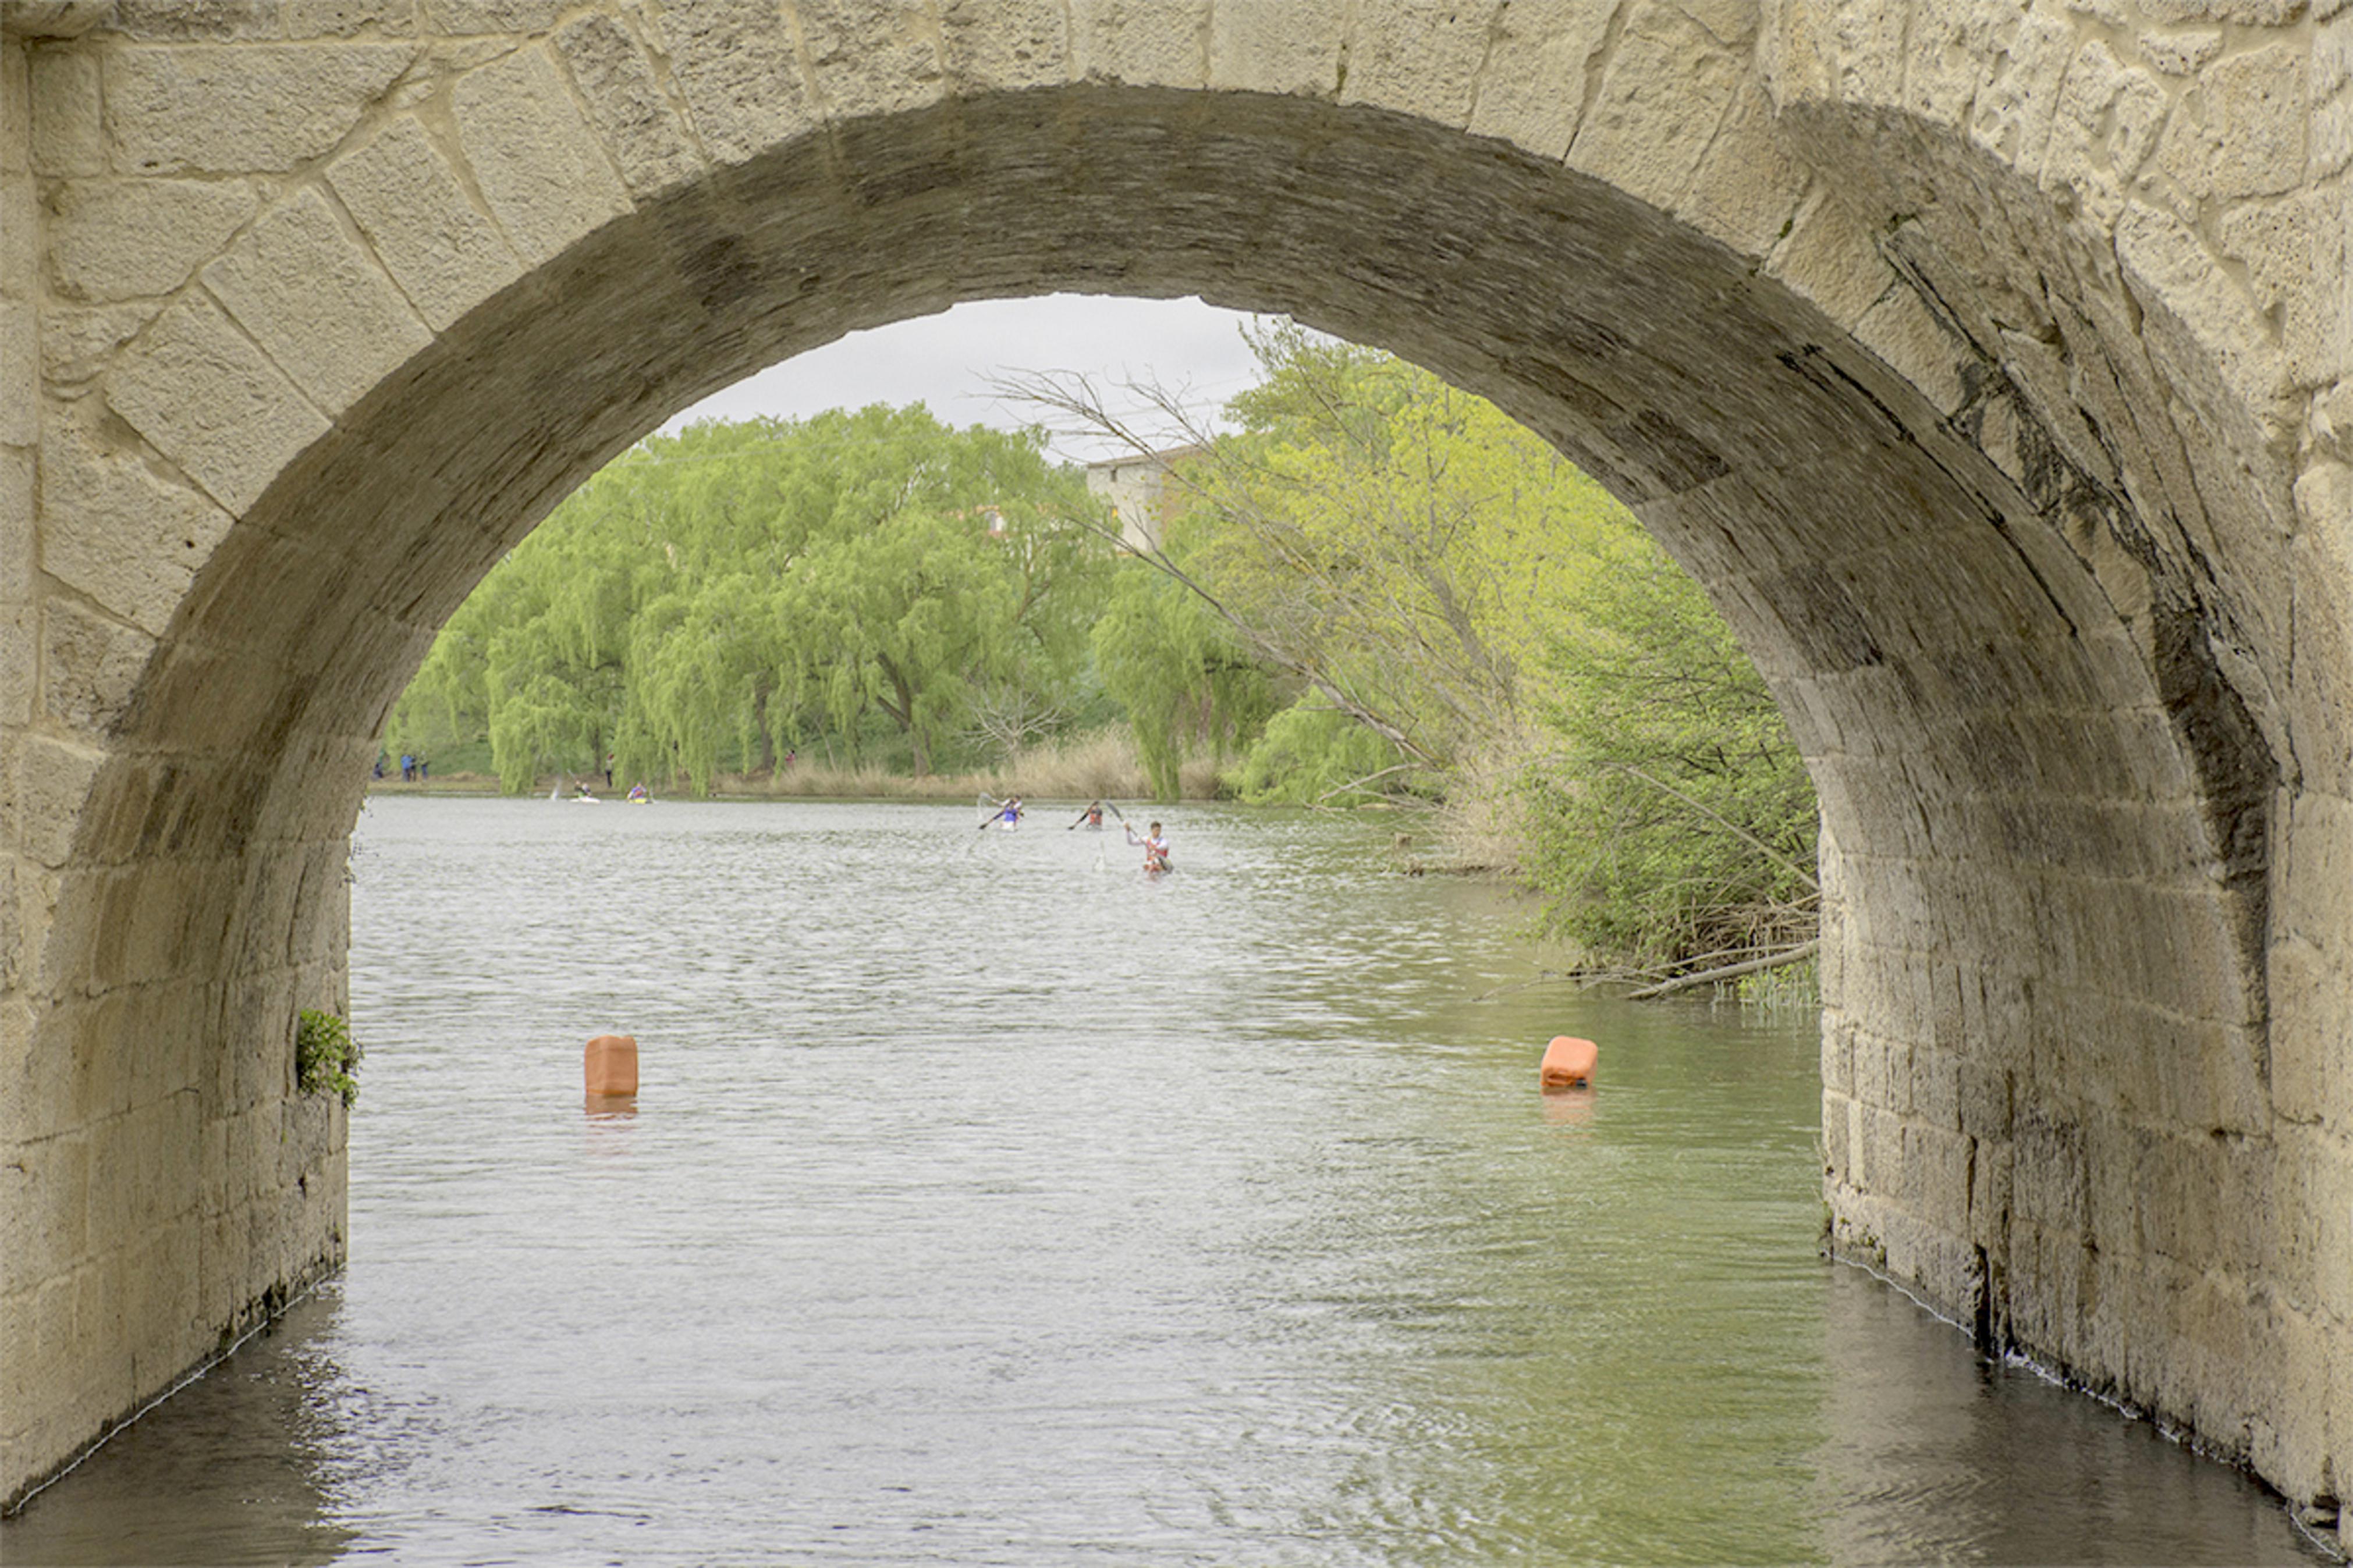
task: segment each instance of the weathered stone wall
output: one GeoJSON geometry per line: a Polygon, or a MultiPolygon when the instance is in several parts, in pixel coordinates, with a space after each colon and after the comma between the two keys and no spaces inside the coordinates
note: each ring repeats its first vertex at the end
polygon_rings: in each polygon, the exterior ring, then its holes
{"type": "Polygon", "coordinates": [[[1064,289],[1204,296],[1274,310],[1407,353],[1502,403],[1614,486],[1709,586],[1777,688],[1820,784],[1829,841],[1824,1148],[1833,1243],[2082,1381],[2183,1423],[2303,1502],[2337,1496],[2353,1459],[2353,846],[2344,237],[2353,16],[2299,0],[1941,0],[1820,9],[1800,0],[963,4],[949,0],[64,0],[5,13],[0,626],[6,627],[7,953],[0,1494],[16,1491],[341,1248],[341,1112],[290,1089],[292,1013],[342,995],[343,844],[385,710],[468,587],[602,458],[711,388],[845,331],[982,297],[1064,289]]]}
{"type": "Polygon", "coordinates": [[[300,849],[320,876],[301,947],[289,944],[293,911],[260,897],[276,845],[187,839],[167,820],[88,817],[87,784],[111,750],[112,703],[170,624],[203,556],[229,529],[231,519],[96,421],[76,421],[77,359],[153,308],[130,302],[174,283],[169,260],[184,221],[217,238],[221,215],[254,205],[242,193],[178,192],[157,208],[106,182],[81,199],[54,183],[58,174],[104,172],[91,59],[66,41],[111,20],[111,6],[77,3],[0,7],[0,759],[7,808],[0,858],[0,1500],[5,1500],[208,1357],[343,1256],[344,1110],[332,1098],[293,1093],[291,1044],[298,1005],[337,1006],[342,994],[342,856],[322,840],[300,849]],[[106,213],[74,240],[67,213],[106,213]],[[76,287],[97,289],[90,310],[75,310],[76,287]]]}

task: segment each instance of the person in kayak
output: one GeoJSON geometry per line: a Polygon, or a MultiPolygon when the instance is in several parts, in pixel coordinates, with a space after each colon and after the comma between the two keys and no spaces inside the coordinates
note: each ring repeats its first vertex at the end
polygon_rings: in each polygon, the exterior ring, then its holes
{"type": "Polygon", "coordinates": [[[1104,806],[1102,801],[1096,800],[1084,808],[1077,820],[1070,826],[1071,829],[1082,825],[1097,829],[1103,826],[1104,806]]]}
{"type": "Polygon", "coordinates": [[[1140,838],[1130,826],[1125,828],[1127,839],[1133,845],[1140,846],[1145,850],[1144,869],[1148,873],[1165,872],[1170,868],[1170,855],[1161,823],[1155,821],[1150,824],[1147,834],[1140,838]]]}

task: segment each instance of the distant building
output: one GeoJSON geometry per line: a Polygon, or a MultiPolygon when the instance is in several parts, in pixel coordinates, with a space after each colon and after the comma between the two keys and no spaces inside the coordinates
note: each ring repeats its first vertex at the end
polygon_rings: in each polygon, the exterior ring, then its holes
{"type": "Polygon", "coordinates": [[[1145,552],[1158,548],[1166,523],[1183,505],[1183,490],[1170,480],[1174,468],[1206,450],[1196,444],[1143,456],[1127,456],[1090,463],[1086,470],[1089,491],[1108,500],[1120,521],[1123,543],[1132,550],[1145,552]]]}

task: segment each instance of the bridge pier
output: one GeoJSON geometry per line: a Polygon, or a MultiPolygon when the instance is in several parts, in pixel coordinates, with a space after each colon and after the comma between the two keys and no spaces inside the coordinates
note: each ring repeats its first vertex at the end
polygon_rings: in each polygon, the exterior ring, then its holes
{"type": "Polygon", "coordinates": [[[2353,9],[2224,0],[2144,9],[1924,0],[1822,9],[1789,0],[1589,0],[1262,6],[774,0],[311,5],[14,0],[0,20],[0,1498],[13,1498],[343,1253],[343,1111],[292,1085],[294,1016],[343,1001],[342,856],[377,728],[438,627],[488,568],[601,461],[715,386],[845,332],[978,298],[1061,289],[1211,297],[1402,352],[1506,408],[1612,487],[1710,590],[1779,697],[1821,792],[1826,834],[1823,1172],[1832,1244],[2062,1374],[2183,1426],[2320,1509],[2353,1467],[2353,321],[2344,245],[2353,141],[2353,9]]]}

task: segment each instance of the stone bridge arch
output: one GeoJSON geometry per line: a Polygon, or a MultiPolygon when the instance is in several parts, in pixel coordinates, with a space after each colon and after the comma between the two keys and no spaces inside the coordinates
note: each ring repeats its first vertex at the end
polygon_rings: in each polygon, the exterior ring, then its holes
{"type": "Polygon", "coordinates": [[[0,1142],[0,1496],[16,1496],[343,1253],[343,1112],[291,1089],[293,1016],[343,994],[344,845],[384,715],[438,626],[486,569],[599,462],[704,392],[842,332],[983,297],[1052,290],[1205,295],[1393,348],[1496,400],[1611,484],[1710,588],[1774,685],[1815,771],[1827,826],[1823,1148],[1832,1241],[1982,1331],[2246,1459],[2295,1500],[2334,1499],[2353,1466],[2353,625],[2343,247],[2353,22],[2300,0],[1894,2],[1820,11],[1801,0],[958,2],[955,0],[14,0],[0,56],[0,729],[7,788],[0,1142]]]}

